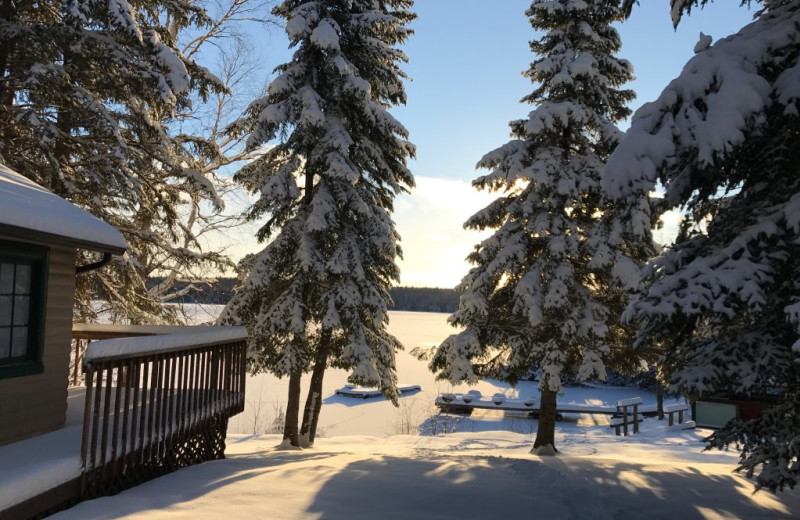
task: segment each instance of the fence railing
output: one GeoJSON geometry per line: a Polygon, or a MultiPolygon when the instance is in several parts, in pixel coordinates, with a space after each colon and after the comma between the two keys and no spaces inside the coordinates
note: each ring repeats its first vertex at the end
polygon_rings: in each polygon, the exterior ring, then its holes
{"type": "Polygon", "coordinates": [[[84,369],[86,396],[81,452],[82,468],[82,496],[87,497],[111,494],[185,466],[224,457],[225,434],[229,417],[244,410],[246,341],[229,331],[215,340],[213,336],[188,334],[112,340],[90,344],[85,356],[84,369]]]}
{"type": "Polygon", "coordinates": [[[84,359],[84,353],[88,345],[92,341],[122,338],[127,338],[171,334],[184,334],[205,331],[209,330],[208,326],[158,325],[129,325],[82,323],[74,323],[72,330],[72,343],[70,359],[69,382],[70,386],[84,386],[83,375],[81,369],[84,359]]]}

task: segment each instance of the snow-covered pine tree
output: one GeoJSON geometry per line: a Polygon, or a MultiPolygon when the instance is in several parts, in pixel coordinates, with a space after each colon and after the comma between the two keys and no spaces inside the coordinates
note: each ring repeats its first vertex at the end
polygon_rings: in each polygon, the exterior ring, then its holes
{"type": "Polygon", "coordinates": [[[635,94],[620,87],[632,78],[630,63],[613,55],[620,49],[620,38],[611,24],[621,19],[617,0],[536,0],[526,13],[534,29],[543,35],[529,45],[537,56],[527,73],[536,89],[522,101],[536,105],[527,119],[510,122],[513,140],[483,157],[477,166],[491,171],[473,182],[474,187],[505,191],[501,197],[466,221],[466,228],[497,230],[478,245],[468,258],[475,265],[461,283],[460,309],[450,317],[450,322],[465,329],[444,341],[434,353],[430,365],[440,378],[471,383],[487,375],[514,382],[540,369],[541,410],[534,452],[553,453],[557,394],[562,391],[562,375],[583,380],[604,377],[611,344],[624,336],[616,328],[624,299],[611,274],[615,270],[635,271],[635,264],[618,249],[621,238],[614,235],[614,227],[598,228],[603,214],[611,210],[600,191],[600,175],[604,162],[622,135],[614,123],[630,114],[626,104],[635,94]]]}
{"type": "MultiPolygon", "coordinates": [[[[603,185],[620,200],[641,200],[660,182],[665,188],[665,199],[656,212],[679,206],[686,214],[677,242],[645,270],[648,287],[625,315],[641,327],[637,342],[667,341],[671,347],[670,361],[677,366],[673,381],[675,388],[698,395],[719,391],[767,397],[772,404],[761,418],[748,421],[734,420],[711,437],[711,447],[734,445],[742,451],[739,469],[756,478],[757,486],[773,490],[796,486],[800,472],[800,174],[800,1],[764,1],[755,21],[711,46],[711,39],[702,35],[694,56],[654,102],[644,106],[634,116],[631,128],[607,164],[603,185]]],[[[673,14],[679,15],[695,2],[673,1],[673,14]]],[[[639,221],[648,219],[644,206],[639,221]]]]}
{"type": "Polygon", "coordinates": [[[250,333],[250,367],[253,372],[266,371],[291,378],[284,439],[289,445],[312,444],[321,403],[321,385],[326,365],[352,369],[351,382],[377,386],[391,399],[396,399],[395,351],[402,346],[386,330],[390,286],[400,275],[394,259],[401,253],[391,214],[395,195],[412,187],[414,180],[405,162],[414,152],[405,128],[386,111],[391,105],[406,102],[400,65],[407,57],[395,47],[411,34],[406,24],[414,19],[411,0],[286,0],[273,13],[286,19],[287,35],[296,50],[291,61],[280,66],[266,96],[252,103],[247,115],[231,131],[249,133],[248,148],[265,147],[263,155],[239,171],[236,177],[259,197],[249,213],[250,218],[270,217],[259,233],[258,239],[275,238],[258,254],[241,262],[241,285],[222,316],[223,321],[246,324],[250,333]],[[298,438],[300,375],[314,365],[302,426],[302,439],[298,438]]]}
{"type": "Polygon", "coordinates": [[[170,316],[148,293],[142,263],[169,254],[193,265],[216,262],[217,256],[201,253],[196,243],[182,249],[179,238],[186,235],[175,212],[192,197],[215,201],[213,186],[190,165],[192,160],[168,135],[165,124],[176,112],[189,109],[189,93],[195,92],[202,96],[223,86],[206,70],[174,50],[177,29],[209,21],[203,10],[190,0],[164,2],[159,0],[127,1],[68,0],[48,3],[2,1],[0,7],[0,159],[6,164],[119,228],[128,239],[130,253],[107,268],[79,277],[75,306],[81,319],[91,318],[95,312],[88,303],[97,297],[110,303],[113,313],[135,322],[158,321],[170,316]],[[162,20],[170,20],[170,30],[162,26],[162,20]]]}

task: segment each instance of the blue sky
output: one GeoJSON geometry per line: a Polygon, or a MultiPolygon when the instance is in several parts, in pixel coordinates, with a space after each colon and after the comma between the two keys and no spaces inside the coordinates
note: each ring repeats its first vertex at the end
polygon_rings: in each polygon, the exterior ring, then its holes
{"type": "MultiPolygon", "coordinates": [[[[521,75],[534,58],[527,43],[536,36],[524,14],[531,0],[417,0],[414,10],[419,16],[412,26],[416,32],[403,48],[410,60],[404,68],[413,80],[407,84],[408,104],[391,111],[409,129],[411,141],[417,146],[417,158],[409,163],[417,179],[417,189],[397,200],[395,217],[406,258],[401,263],[402,285],[453,287],[470,268],[464,258],[483,235],[462,230],[463,222],[492,199],[493,195],[476,192],[468,183],[482,172],[475,171],[475,165],[482,156],[509,140],[508,121],[524,118],[533,108],[518,101],[532,91],[532,84],[521,75]]],[[[718,0],[684,18],[677,30],[673,30],[669,12],[669,0],[642,0],[630,20],[618,26],[623,45],[620,55],[634,65],[636,80],[628,86],[638,93],[632,109],[655,99],[691,56],[701,30],[716,39],[735,32],[751,20],[753,12],[731,0],[718,0]]],[[[269,69],[290,58],[285,37],[277,30],[266,39],[264,51],[269,69]]],[[[253,251],[263,246],[251,245],[235,247],[234,252],[253,251]]]]}
{"type": "MultiPolygon", "coordinates": [[[[525,117],[531,108],[518,101],[533,90],[530,81],[521,75],[534,57],[527,44],[535,35],[524,12],[530,5],[530,0],[418,0],[414,8],[420,18],[412,25],[416,32],[404,49],[410,60],[406,70],[413,80],[407,85],[408,105],[393,112],[410,130],[412,142],[418,146],[418,158],[412,165],[416,175],[453,179],[472,179],[476,174],[474,167],[480,157],[508,140],[508,121],[525,117]]],[[[618,26],[624,47],[619,55],[633,62],[637,78],[631,86],[637,93],[636,108],[643,102],[655,99],[666,84],[679,73],[692,52],[701,30],[715,38],[730,34],[749,21],[752,15],[746,8],[737,8],[732,0],[719,0],[683,19],[676,32],[671,26],[668,0],[643,0],[628,22],[618,26]]]]}

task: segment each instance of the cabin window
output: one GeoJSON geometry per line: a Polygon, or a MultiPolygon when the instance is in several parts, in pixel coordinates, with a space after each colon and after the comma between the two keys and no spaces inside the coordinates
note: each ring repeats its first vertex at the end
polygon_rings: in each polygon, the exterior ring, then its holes
{"type": "Polygon", "coordinates": [[[47,271],[48,249],[44,247],[0,240],[0,378],[15,377],[43,371],[42,352],[46,296],[45,292],[47,271]]]}

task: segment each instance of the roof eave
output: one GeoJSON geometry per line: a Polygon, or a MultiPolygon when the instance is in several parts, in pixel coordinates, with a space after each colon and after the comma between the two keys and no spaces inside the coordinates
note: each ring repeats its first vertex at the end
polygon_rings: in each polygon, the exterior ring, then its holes
{"type": "Polygon", "coordinates": [[[0,224],[0,236],[4,237],[32,242],[84,249],[104,253],[109,253],[115,255],[121,255],[125,253],[126,248],[115,245],[108,244],[64,236],[47,232],[6,224],[0,224]]]}

